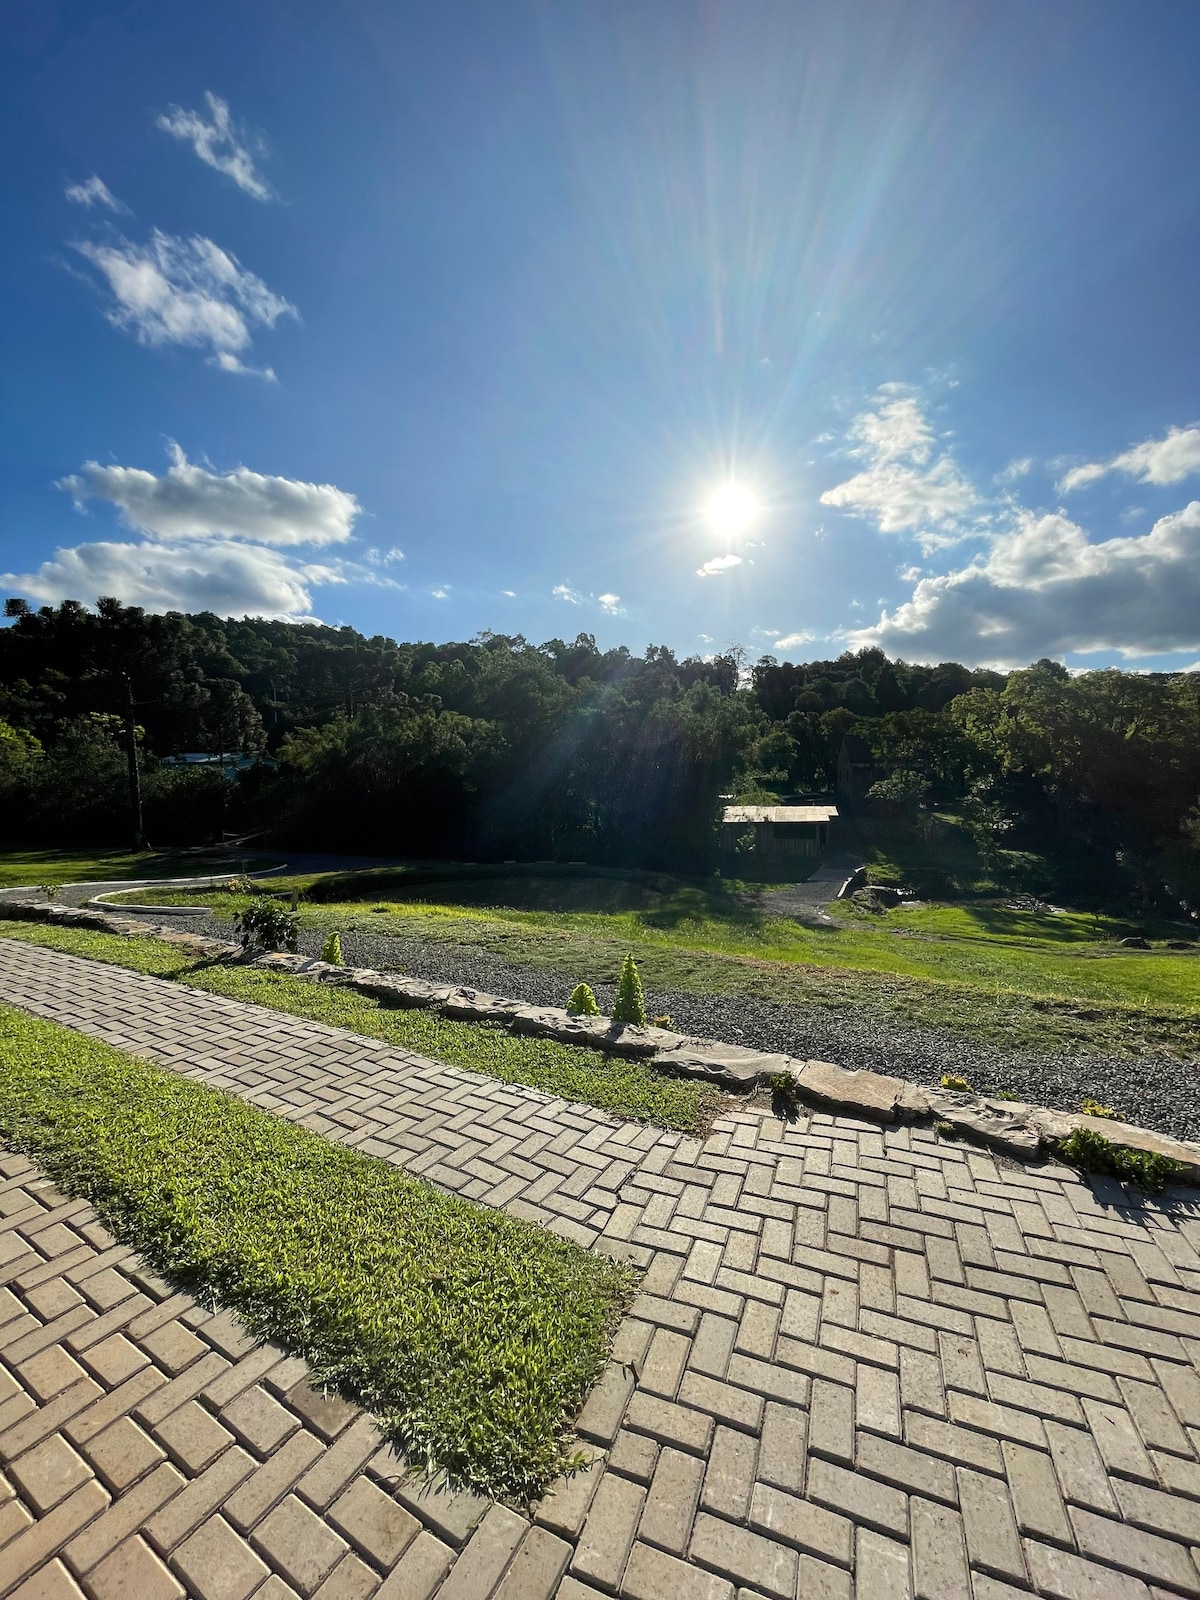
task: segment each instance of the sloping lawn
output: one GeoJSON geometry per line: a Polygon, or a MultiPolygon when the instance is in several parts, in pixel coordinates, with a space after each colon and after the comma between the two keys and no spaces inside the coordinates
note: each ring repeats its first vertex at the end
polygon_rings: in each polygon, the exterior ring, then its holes
{"type": "Polygon", "coordinates": [[[561,1468],[565,1432],[605,1359],[608,1343],[632,1286],[628,1270],[523,1222],[467,1203],[233,1097],[6,1006],[0,1006],[0,1136],[47,1168],[65,1193],[89,1199],[110,1231],[199,1298],[235,1309],[253,1332],[305,1357],[317,1377],[376,1412],[404,1455],[485,1492],[523,1501],[537,1493],[561,1468]]]}

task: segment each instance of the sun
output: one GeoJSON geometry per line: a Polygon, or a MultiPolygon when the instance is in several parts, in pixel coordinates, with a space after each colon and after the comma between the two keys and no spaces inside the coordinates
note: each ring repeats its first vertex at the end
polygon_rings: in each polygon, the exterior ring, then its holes
{"type": "Polygon", "coordinates": [[[731,540],[739,538],[746,534],[758,518],[761,508],[758,498],[748,486],[731,480],[714,492],[707,501],[704,510],[705,519],[714,532],[723,538],[731,540]]]}

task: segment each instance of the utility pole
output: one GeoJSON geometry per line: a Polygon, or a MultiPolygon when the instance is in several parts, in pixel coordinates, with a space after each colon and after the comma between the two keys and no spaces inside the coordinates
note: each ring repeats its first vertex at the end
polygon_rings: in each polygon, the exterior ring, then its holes
{"type": "Polygon", "coordinates": [[[132,680],[128,671],[121,674],[125,687],[124,721],[129,790],[130,822],[133,851],[138,852],[147,849],[144,832],[132,680]]]}

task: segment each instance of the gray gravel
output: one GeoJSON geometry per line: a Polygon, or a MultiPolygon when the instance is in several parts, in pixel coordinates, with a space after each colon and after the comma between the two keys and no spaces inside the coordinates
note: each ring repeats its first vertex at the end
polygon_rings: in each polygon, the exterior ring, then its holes
{"type": "MultiPolygon", "coordinates": [[[[1003,1089],[1035,1104],[1076,1111],[1085,1095],[1118,1107],[1137,1123],[1181,1138],[1200,1139],[1200,1060],[1182,1064],[1169,1058],[996,1052],[969,1037],[948,1031],[908,1027],[872,1012],[782,1004],[758,997],[707,995],[646,988],[648,1014],[669,1014],[680,1031],[772,1052],[830,1060],[842,1066],[871,1069],[935,1087],[945,1073],[964,1076],[981,1093],[1003,1089]]],[[[428,981],[459,984],[541,1005],[564,1005],[571,985],[542,969],[511,963],[490,952],[466,946],[432,944],[395,935],[377,936],[353,928],[342,935],[343,955],[348,965],[397,968],[428,981]]],[[[206,918],[187,921],[188,929],[228,938],[230,923],[206,918]]],[[[613,984],[595,983],[594,988],[602,1010],[608,1011],[615,993],[613,984]]],[[[320,955],[321,935],[303,932],[300,946],[306,954],[320,955]]]]}

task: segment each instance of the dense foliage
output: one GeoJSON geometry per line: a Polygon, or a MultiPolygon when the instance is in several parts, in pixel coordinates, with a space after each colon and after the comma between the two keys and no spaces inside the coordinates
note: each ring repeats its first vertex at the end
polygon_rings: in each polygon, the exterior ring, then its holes
{"type": "Polygon", "coordinates": [[[129,742],[137,740],[146,833],[155,844],[200,842],[233,831],[268,830],[277,844],[422,858],[553,860],[705,871],[715,865],[720,795],[752,801],[833,790],[844,735],[865,738],[883,772],[865,809],[917,825],[935,809],[954,812],[997,874],[1011,853],[1032,850],[1056,860],[1074,883],[1176,904],[1200,897],[1200,674],[1087,673],[1075,677],[1048,660],[1013,674],[893,662],[874,649],[798,666],[765,657],[747,672],[739,652],[680,660],[667,648],[600,650],[591,635],[533,645],[522,637],[486,633],[467,643],[401,643],[341,627],[144,612],[102,599],[92,611],[73,601],[35,611],[10,601],[11,626],[0,631],[0,817],[10,844],[126,843],[130,835],[129,742]],[[261,756],[233,781],[233,767],[171,765],[173,755],[261,756]]]}

